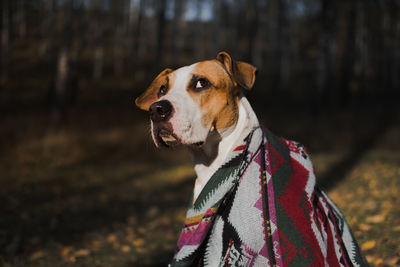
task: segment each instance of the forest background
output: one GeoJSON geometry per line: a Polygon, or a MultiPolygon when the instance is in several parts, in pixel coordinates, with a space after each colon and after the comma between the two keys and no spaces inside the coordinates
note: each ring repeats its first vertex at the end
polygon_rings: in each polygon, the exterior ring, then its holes
{"type": "Polygon", "coordinates": [[[227,51],[237,60],[249,62],[259,68],[255,88],[246,94],[264,125],[278,135],[302,142],[308,149],[313,160],[319,183],[342,209],[370,263],[377,266],[400,266],[400,88],[400,0],[297,0],[41,0],[1,0],[0,131],[0,266],[165,266],[172,257],[194,181],[194,172],[184,149],[156,150],[149,135],[149,120],[147,114],[134,108],[134,99],[147,87],[158,72],[167,67],[175,68],[201,60],[214,58],[219,51],[227,51]]]}

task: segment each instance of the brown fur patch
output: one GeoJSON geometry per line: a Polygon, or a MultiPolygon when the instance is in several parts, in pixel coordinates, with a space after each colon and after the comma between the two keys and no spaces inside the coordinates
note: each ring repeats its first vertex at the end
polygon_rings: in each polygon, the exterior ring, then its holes
{"type": "Polygon", "coordinates": [[[191,88],[186,89],[195,102],[200,105],[202,112],[202,123],[206,128],[210,128],[213,124],[217,130],[227,128],[235,124],[238,118],[238,100],[239,90],[235,87],[233,82],[229,75],[223,67],[221,63],[216,60],[210,60],[198,63],[194,69],[192,74],[209,80],[212,85],[208,88],[204,90],[196,91],[191,88]]]}
{"type": "Polygon", "coordinates": [[[136,97],[135,103],[140,109],[148,111],[150,106],[160,98],[159,91],[159,90],[162,85],[166,85],[170,86],[167,89],[167,94],[174,81],[175,77],[175,73],[170,69],[166,69],[160,73],[152,82],[145,92],[141,94],[137,99],[136,97]]]}

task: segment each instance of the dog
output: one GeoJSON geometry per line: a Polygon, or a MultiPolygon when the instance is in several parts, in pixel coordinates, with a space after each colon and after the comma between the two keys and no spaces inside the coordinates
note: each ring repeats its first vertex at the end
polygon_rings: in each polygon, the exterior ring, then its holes
{"type": "Polygon", "coordinates": [[[176,252],[170,266],[368,266],[351,231],[342,214],[326,194],[316,186],[313,168],[305,148],[299,143],[275,136],[268,130],[261,126],[254,111],[242,91],[250,90],[255,82],[257,69],[252,64],[234,60],[227,52],[220,52],[215,59],[203,61],[174,70],[167,68],[158,75],[145,92],[135,100],[136,106],[150,113],[152,138],[157,147],[185,146],[189,151],[197,177],[194,185],[193,196],[178,243],[176,252]]]}

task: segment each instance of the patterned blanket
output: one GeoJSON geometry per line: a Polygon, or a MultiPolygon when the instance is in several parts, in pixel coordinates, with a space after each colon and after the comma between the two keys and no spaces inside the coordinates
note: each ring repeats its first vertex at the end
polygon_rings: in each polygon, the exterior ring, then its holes
{"type": "Polygon", "coordinates": [[[225,163],[213,175],[188,211],[184,227],[178,241],[177,250],[171,266],[368,266],[342,214],[325,193],[316,187],[313,167],[303,146],[299,143],[276,137],[268,131],[257,128],[244,140],[243,144],[235,148],[225,163]]]}

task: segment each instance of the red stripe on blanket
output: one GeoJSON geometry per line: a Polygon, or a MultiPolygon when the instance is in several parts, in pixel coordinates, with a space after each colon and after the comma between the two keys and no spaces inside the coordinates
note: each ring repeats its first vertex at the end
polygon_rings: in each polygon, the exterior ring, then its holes
{"type": "Polygon", "coordinates": [[[241,151],[245,149],[246,145],[239,145],[241,146],[237,146],[233,151],[241,151]]]}

